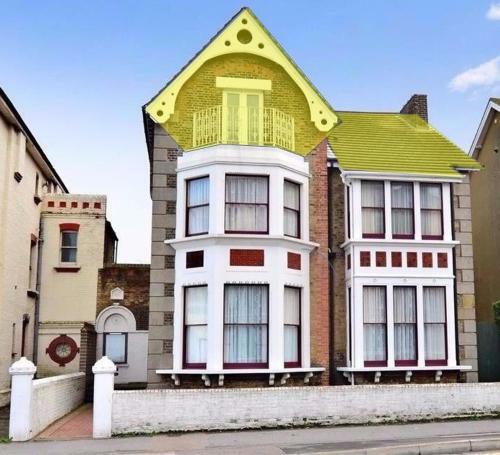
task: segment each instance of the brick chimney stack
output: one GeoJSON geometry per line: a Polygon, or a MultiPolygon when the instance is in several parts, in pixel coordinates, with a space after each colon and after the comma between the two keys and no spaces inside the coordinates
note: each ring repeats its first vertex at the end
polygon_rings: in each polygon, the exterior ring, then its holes
{"type": "Polygon", "coordinates": [[[416,114],[420,116],[424,121],[428,122],[427,96],[428,95],[422,94],[414,94],[406,103],[401,110],[400,113],[409,114],[416,114]]]}

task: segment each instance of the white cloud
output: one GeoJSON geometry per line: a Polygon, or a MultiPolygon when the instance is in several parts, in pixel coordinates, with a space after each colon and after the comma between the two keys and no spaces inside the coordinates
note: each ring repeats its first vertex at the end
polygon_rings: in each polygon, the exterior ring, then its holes
{"type": "Polygon", "coordinates": [[[492,3],[489,8],[486,15],[486,18],[490,20],[500,20],[500,2],[498,3],[492,3]]]}
{"type": "Polygon", "coordinates": [[[453,77],[449,85],[451,90],[464,92],[470,88],[485,87],[491,86],[500,82],[500,55],[478,66],[477,67],[471,68],[453,77]]]}

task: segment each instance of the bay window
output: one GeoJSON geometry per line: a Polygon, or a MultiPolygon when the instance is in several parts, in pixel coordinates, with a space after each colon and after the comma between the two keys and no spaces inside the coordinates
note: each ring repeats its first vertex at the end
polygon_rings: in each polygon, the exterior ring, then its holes
{"type": "Polygon", "coordinates": [[[394,342],[394,356],[396,366],[417,365],[417,320],[416,297],[416,287],[396,286],[393,288],[394,342]]]}
{"type": "Polygon", "coordinates": [[[187,181],[187,212],[186,235],[188,236],[204,234],[208,234],[209,224],[209,177],[202,177],[187,181]]]}
{"type": "Polygon", "coordinates": [[[60,263],[71,263],[73,264],[77,262],[77,249],[78,231],[61,231],[60,263]]]}
{"type": "Polygon", "coordinates": [[[224,296],[224,368],[266,368],[268,363],[268,285],[226,285],[224,296]]]}
{"type": "Polygon", "coordinates": [[[443,238],[442,201],[442,184],[426,183],[420,183],[421,219],[422,239],[439,240],[443,238]]]}
{"type": "Polygon", "coordinates": [[[423,294],[424,320],[425,346],[425,361],[426,365],[445,365],[447,361],[446,338],[446,300],[444,287],[423,287],[423,294]]]}
{"type": "Polygon", "coordinates": [[[127,362],[127,333],[104,333],[104,339],[103,354],[116,364],[122,364],[127,362]]]}
{"type": "Polygon", "coordinates": [[[245,233],[268,234],[268,176],[238,175],[227,175],[225,189],[225,233],[245,233]]]}
{"type": "Polygon", "coordinates": [[[407,182],[391,182],[392,230],[393,238],[406,239],[410,239],[414,238],[414,213],[413,190],[413,183],[407,182]]]}
{"type": "Polygon", "coordinates": [[[387,362],[387,317],[386,286],[363,286],[363,311],[364,333],[364,362],[365,366],[385,366],[387,362]]]}
{"type": "Polygon", "coordinates": [[[300,185],[291,181],[285,180],[284,183],[284,235],[297,238],[300,238],[300,185]]]}
{"type": "Polygon", "coordinates": [[[207,344],[207,286],[191,286],[184,288],[184,366],[187,368],[205,368],[206,364],[207,344]]]}
{"type": "Polygon", "coordinates": [[[384,183],[377,181],[361,181],[362,227],[363,238],[383,238],[385,233],[385,218],[384,213],[385,209],[384,192],[384,183]]]}
{"type": "Polygon", "coordinates": [[[300,323],[301,319],[300,315],[301,307],[301,292],[300,288],[285,286],[284,291],[284,357],[285,367],[296,367],[300,366],[300,323]]]}

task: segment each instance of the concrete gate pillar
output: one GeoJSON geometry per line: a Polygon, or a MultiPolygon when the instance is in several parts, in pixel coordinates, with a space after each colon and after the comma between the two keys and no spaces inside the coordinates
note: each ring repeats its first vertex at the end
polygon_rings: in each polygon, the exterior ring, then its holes
{"type": "Polygon", "coordinates": [[[94,389],[93,412],[93,438],[106,438],[111,437],[112,423],[112,399],[114,388],[114,375],[116,371],[116,366],[108,357],[104,356],[96,362],[92,368],[94,375],[94,389]]]}

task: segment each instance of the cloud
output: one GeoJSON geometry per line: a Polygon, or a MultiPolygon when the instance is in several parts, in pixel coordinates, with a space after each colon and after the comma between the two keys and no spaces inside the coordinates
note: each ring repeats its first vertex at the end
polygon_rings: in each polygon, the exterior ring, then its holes
{"type": "Polygon", "coordinates": [[[490,20],[494,20],[499,21],[500,19],[500,2],[498,3],[492,3],[489,8],[486,15],[486,18],[490,20]]]}
{"type": "Polygon", "coordinates": [[[469,88],[488,87],[494,85],[500,82],[500,55],[478,66],[477,67],[471,68],[453,77],[449,85],[451,90],[455,91],[466,92],[469,88]]]}

